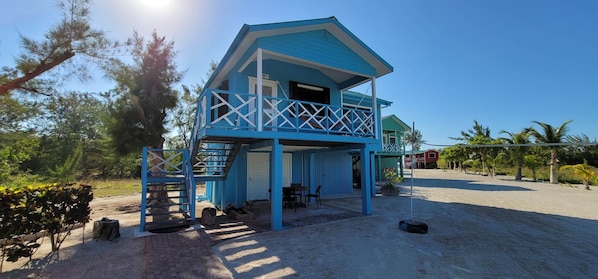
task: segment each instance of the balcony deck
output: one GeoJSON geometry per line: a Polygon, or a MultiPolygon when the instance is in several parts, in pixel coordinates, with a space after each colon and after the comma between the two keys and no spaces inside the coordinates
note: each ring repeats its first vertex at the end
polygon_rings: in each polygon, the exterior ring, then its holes
{"type": "Polygon", "coordinates": [[[260,100],[256,94],[243,94],[220,90],[208,90],[199,97],[194,134],[195,139],[221,141],[233,139],[238,142],[251,143],[274,138],[280,139],[283,144],[302,145],[332,146],[355,143],[373,143],[377,142],[374,112],[366,110],[328,105],[289,99],[264,96],[260,100]]]}

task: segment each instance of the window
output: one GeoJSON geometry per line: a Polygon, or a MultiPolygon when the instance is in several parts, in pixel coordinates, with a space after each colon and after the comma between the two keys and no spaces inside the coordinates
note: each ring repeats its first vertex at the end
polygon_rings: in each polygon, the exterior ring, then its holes
{"type": "MultiPolygon", "coordinates": [[[[291,99],[310,102],[329,105],[330,103],[330,89],[326,87],[317,86],[304,83],[294,82],[296,81],[289,81],[290,97],[291,99]]],[[[307,113],[312,115],[317,111],[320,111],[316,114],[321,117],[325,116],[325,111],[319,107],[306,106],[307,113]]],[[[294,107],[290,110],[294,112],[294,107]]],[[[299,115],[303,114],[299,111],[299,115]]]]}
{"type": "Polygon", "coordinates": [[[326,87],[317,86],[304,83],[294,82],[296,81],[289,81],[290,95],[290,99],[305,101],[330,105],[330,89],[326,87]]]}
{"type": "Polygon", "coordinates": [[[429,153],[428,156],[428,158],[435,158],[435,155],[437,154],[433,153],[429,153]]]}

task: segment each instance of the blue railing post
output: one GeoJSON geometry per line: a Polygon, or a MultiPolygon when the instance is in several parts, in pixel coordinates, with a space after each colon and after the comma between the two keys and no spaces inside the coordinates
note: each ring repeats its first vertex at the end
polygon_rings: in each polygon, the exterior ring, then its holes
{"type": "Polygon", "coordinates": [[[147,157],[148,149],[147,147],[143,147],[142,154],[142,168],[141,172],[142,188],[141,203],[140,214],[141,212],[140,219],[140,229],[139,227],[140,232],[143,232],[145,227],[146,213],[146,206],[147,206],[146,202],[148,177],[147,178],[148,170],[148,166],[147,157]]]}
{"type": "Polygon", "coordinates": [[[196,186],[194,177],[193,170],[192,162],[189,150],[185,149],[183,152],[183,160],[184,160],[183,164],[186,188],[188,198],[190,215],[191,221],[195,221],[196,215],[195,209],[196,207],[196,186]]]}

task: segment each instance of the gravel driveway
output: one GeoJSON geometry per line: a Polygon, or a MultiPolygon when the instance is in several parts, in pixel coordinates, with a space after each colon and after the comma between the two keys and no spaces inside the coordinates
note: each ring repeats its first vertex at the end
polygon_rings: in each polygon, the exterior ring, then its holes
{"type": "MultiPolygon", "coordinates": [[[[380,278],[385,277],[420,278],[595,278],[598,273],[598,194],[594,186],[590,192],[580,187],[525,181],[515,182],[512,177],[489,177],[455,171],[431,170],[415,170],[413,209],[414,219],[429,224],[429,234],[410,234],[398,229],[398,221],[410,218],[409,178],[403,183],[400,197],[373,197],[373,214],[322,224],[291,228],[280,232],[266,232],[223,242],[211,248],[235,278],[278,278],[283,277],[306,278],[380,278]]],[[[323,200],[328,205],[360,211],[361,205],[358,198],[323,200]]]]}

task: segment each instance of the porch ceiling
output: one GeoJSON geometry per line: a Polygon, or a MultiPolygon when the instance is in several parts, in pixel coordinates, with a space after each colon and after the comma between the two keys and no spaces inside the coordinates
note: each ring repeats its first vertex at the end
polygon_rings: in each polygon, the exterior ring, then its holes
{"type": "MultiPolygon", "coordinates": [[[[280,139],[280,142],[283,146],[283,152],[293,152],[331,148],[345,146],[350,149],[355,149],[355,143],[338,142],[320,141],[288,140],[290,139],[280,139]]],[[[251,146],[251,151],[271,151],[272,147],[268,143],[271,139],[242,138],[216,137],[209,137],[202,140],[205,142],[235,142],[251,146]]]]}
{"type": "MultiPolygon", "coordinates": [[[[301,59],[265,50],[263,52],[263,60],[267,60],[270,59],[280,61],[286,63],[293,64],[308,68],[312,68],[317,70],[321,72],[332,80],[339,84],[341,84],[351,79],[357,77],[361,76],[355,73],[333,68],[324,65],[301,59]]],[[[238,72],[242,72],[246,68],[253,62],[257,62],[257,56],[254,52],[245,62],[238,72]]],[[[269,69],[264,69],[264,72],[267,73],[269,69]]],[[[363,77],[362,76],[363,80],[367,80],[367,77],[363,77]]],[[[345,89],[344,87],[339,89],[345,89]]]]}

